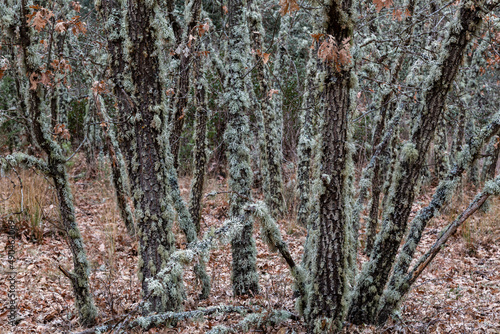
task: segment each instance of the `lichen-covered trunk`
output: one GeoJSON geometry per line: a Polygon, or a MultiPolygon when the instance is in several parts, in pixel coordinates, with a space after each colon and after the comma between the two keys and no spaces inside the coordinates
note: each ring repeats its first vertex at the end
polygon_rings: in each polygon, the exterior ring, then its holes
{"type": "MultiPolygon", "coordinates": [[[[196,109],[195,147],[193,159],[194,173],[191,185],[189,212],[197,233],[200,233],[201,206],[205,176],[206,164],[207,159],[206,154],[206,135],[208,116],[207,111],[204,107],[204,90],[202,90],[196,94],[200,95],[196,109]]],[[[202,290],[200,294],[200,299],[205,299],[209,297],[211,281],[205,270],[205,263],[201,262],[195,266],[195,272],[202,284],[202,290]]]]}
{"type": "MultiPolygon", "coordinates": [[[[437,240],[425,254],[419,258],[417,262],[410,271],[401,278],[401,285],[398,286],[399,290],[391,292],[391,296],[396,296],[401,299],[409,290],[416,280],[444,246],[448,240],[466,220],[486,202],[491,195],[498,196],[500,193],[500,176],[494,179],[485,184],[483,191],[476,196],[469,205],[454,221],[441,231],[437,240]]],[[[391,304],[385,304],[379,314],[379,321],[384,323],[389,315],[389,313],[392,309],[386,307],[391,304]]]]}
{"type": "Polygon", "coordinates": [[[380,302],[378,314],[378,322],[383,323],[387,320],[391,313],[402,300],[404,296],[410,287],[405,280],[405,276],[407,272],[421,238],[423,232],[429,221],[448,203],[461,179],[462,175],[478,157],[481,153],[481,148],[486,141],[500,131],[500,114],[497,114],[492,122],[483,128],[478,136],[471,139],[463,149],[463,154],[446,176],[442,180],[437,188],[429,205],[419,211],[415,217],[411,222],[409,232],[400,254],[399,254],[390,280],[380,302]]]}
{"type": "MultiPolygon", "coordinates": [[[[243,208],[251,199],[252,173],[248,146],[249,130],[247,112],[249,101],[245,85],[244,78],[249,63],[250,47],[249,33],[247,25],[245,0],[229,0],[228,5],[228,12],[229,38],[227,48],[228,56],[227,63],[232,64],[228,70],[225,85],[225,96],[228,103],[228,116],[227,127],[224,134],[230,177],[229,185],[232,192],[230,210],[230,216],[234,218],[243,217],[243,208]]],[[[232,240],[232,277],[233,291],[234,295],[255,294],[259,291],[258,278],[256,268],[256,254],[255,241],[252,236],[253,226],[251,217],[241,222],[243,226],[241,233],[232,240]]]]}
{"type": "Polygon", "coordinates": [[[90,273],[90,267],[87,258],[82,236],[76,223],[72,193],[69,185],[67,173],[63,161],[50,159],[48,164],[51,178],[54,182],[59,204],[59,208],[61,215],[62,223],[67,234],[67,240],[71,250],[73,261],[73,271],[68,273],[70,278],[75,296],[75,302],[79,315],[80,322],[85,326],[91,326],[95,324],[95,320],[97,316],[97,311],[89,285],[88,277],[90,273]]]}
{"type": "MultiPolygon", "coordinates": [[[[323,188],[319,198],[319,219],[309,230],[309,238],[313,239],[315,243],[309,243],[305,251],[311,260],[309,270],[308,293],[306,307],[303,311],[309,332],[321,333],[339,330],[342,326],[346,303],[346,296],[348,289],[348,273],[350,269],[347,267],[349,247],[349,223],[347,196],[350,192],[346,181],[349,173],[349,150],[347,144],[352,81],[351,64],[342,64],[340,70],[337,64],[326,62],[322,64],[325,74],[320,85],[324,87],[324,117],[322,130],[321,161],[321,180],[323,188]]],[[[337,41],[344,41],[352,36],[351,1],[333,1],[325,7],[324,18],[326,26],[326,33],[337,41]]]]}
{"type": "MultiPolygon", "coordinates": [[[[193,177],[191,182],[191,186],[189,210],[193,223],[198,234],[200,232],[201,206],[207,161],[206,150],[206,137],[208,117],[208,111],[206,108],[205,99],[206,101],[205,93],[205,78],[199,78],[202,82],[197,84],[202,86],[196,89],[195,95],[196,101],[195,128],[195,132],[194,136],[195,144],[193,155],[193,177]]],[[[204,76],[201,72],[199,75],[204,76]]]]}
{"type": "MultiPolygon", "coordinates": [[[[433,136],[442,114],[447,94],[456,76],[471,35],[475,33],[480,25],[481,19],[481,11],[470,8],[471,4],[467,3],[461,7],[458,22],[454,22],[438,62],[431,71],[424,99],[425,103],[421,111],[415,127],[410,139],[403,147],[400,154],[400,161],[393,178],[393,182],[382,229],[378,235],[369,262],[364,266],[355,289],[348,314],[348,321],[358,324],[375,322],[379,299],[387,282],[392,267],[402,238],[406,230],[407,222],[415,195],[418,177],[422,168],[433,136]]],[[[483,1],[474,1],[475,7],[479,9],[483,1]]]]}
{"type": "MultiPolygon", "coordinates": [[[[263,114],[259,118],[262,123],[263,132],[259,133],[260,140],[265,144],[261,146],[261,160],[265,160],[262,166],[265,170],[263,171],[264,185],[264,193],[266,203],[274,217],[281,218],[284,213],[284,204],[281,163],[282,157],[282,149],[281,145],[282,137],[282,128],[281,95],[284,92],[269,93],[273,87],[270,73],[271,71],[267,65],[266,51],[271,52],[264,48],[264,40],[265,32],[262,23],[262,17],[261,12],[262,4],[262,0],[251,0],[249,3],[249,28],[252,33],[253,45],[253,49],[257,50],[254,57],[256,74],[255,78],[258,86],[256,112],[263,114]]],[[[274,55],[274,70],[276,75],[281,65],[280,59],[281,57],[281,52],[278,47],[278,51],[274,55]]]]}
{"type": "Polygon", "coordinates": [[[86,167],[86,172],[88,176],[94,177],[96,176],[100,166],[98,164],[100,156],[103,150],[103,143],[102,138],[101,127],[97,126],[98,120],[95,116],[93,103],[89,101],[88,102],[85,109],[84,125],[83,125],[85,136],[87,139],[85,142],[83,147],[85,155],[86,167]]]}
{"type": "Polygon", "coordinates": [[[494,178],[496,170],[498,159],[499,161],[500,149],[500,137],[496,136],[490,141],[487,147],[485,154],[487,156],[484,162],[481,179],[482,182],[489,180],[494,178]]]}
{"type": "Polygon", "coordinates": [[[130,90],[130,106],[123,109],[125,121],[117,127],[122,143],[126,143],[126,159],[134,203],[139,243],[139,264],[138,268],[143,297],[146,302],[143,313],[177,310],[181,307],[183,289],[182,280],[179,272],[173,272],[165,279],[156,276],[167,262],[175,247],[175,239],[172,229],[173,218],[172,213],[172,202],[168,188],[168,171],[165,163],[168,141],[166,137],[167,110],[162,100],[162,89],[159,76],[159,54],[156,43],[161,34],[158,24],[161,7],[166,5],[160,1],[145,4],[141,1],[131,0],[122,4],[127,29],[123,45],[130,73],[129,77],[125,76],[123,85],[130,90]]]}
{"type": "Polygon", "coordinates": [[[452,145],[450,151],[450,162],[454,164],[461,150],[465,135],[465,125],[466,113],[465,109],[459,106],[458,111],[459,113],[457,119],[455,130],[453,136],[452,145]]]}
{"type": "Polygon", "coordinates": [[[438,126],[437,132],[435,137],[434,152],[434,164],[435,162],[434,175],[435,179],[442,180],[446,174],[449,168],[448,152],[447,147],[446,124],[445,117],[442,117],[440,122],[438,126]]]}
{"type": "Polygon", "coordinates": [[[298,158],[297,167],[297,189],[299,200],[297,211],[297,222],[304,227],[308,225],[310,216],[311,179],[311,160],[314,144],[313,121],[314,107],[316,104],[317,97],[315,93],[317,90],[314,84],[317,65],[317,60],[312,50],[310,50],[309,59],[306,66],[307,70],[306,75],[305,90],[303,98],[301,115],[300,116],[300,126],[299,139],[297,147],[297,154],[298,158]]]}
{"type": "MultiPolygon", "coordinates": [[[[175,91],[175,101],[173,107],[173,112],[170,118],[170,122],[172,125],[169,142],[171,147],[171,151],[174,161],[174,167],[178,169],[178,157],[182,131],[184,123],[184,114],[188,105],[189,90],[191,86],[191,64],[193,61],[193,57],[196,53],[191,50],[186,53],[182,52],[178,55],[181,58],[177,83],[175,91]]],[[[188,0],[186,3],[184,16],[187,21],[183,27],[181,43],[179,47],[183,50],[191,44],[191,34],[194,34],[194,29],[199,20],[201,11],[201,0],[188,0]]]]}
{"type": "MultiPolygon", "coordinates": [[[[481,177],[481,181],[484,182],[492,179],[495,177],[497,164],[500,156],[500,150],[499,137],[497,136],[492,140],[488,146],[486,151],[486,155],[489,155],[485,160],[481,177]]],[[[481,212],[488,212],[491,204],[488,198],[481,207],[481,212]]]]}
{"type": "MultiPolygon", "coordinates": [[[[473,114],[468,112],[466,124],[465,140],[468,141],[472,138],[476,136],[476,121],[473,114]]],[[[474,187],[478,187],[480,179],[478,162],[477,160],[473,162],[471,167],[468,171],[467,177],[467,181],[471,183],[474,187]]]]}
{"type": "MultiPolygon", "coordinates": [[[[43,103],[50,105],[50,101],[42,101],[44,90],[40,84],[36,89],[30,89],[30,82],[25,82],[22,89],[25,98],[27,110],[32,120],[32,130],[38,144],[46,154],[48,158],[48,175],[53,179],[59,203],[59,208],[61,215],[63,228],[67,236],[67,241],[72,253],[73,263],[73,272],[67,272],[64,268],[60,267],[63,272],[70,278],[75,296],[75,302],[81,324],[85,326],[91,326],[95,324],[97,312],[90,289],[88,277],[90,270],[82,236],[76,223],[72,194],[69,184],[65,165],[66,161],[60,146],[52,137],[52,128],[51,115],[46,112],[51,110],[47,105],[43,106],[43,103]]],[[[35,62],[36,58],[31,47],[31,42],[30,30],[25,19],[27,10],[23,1],[20,7],[21,20],[19,24],[19,45],[22,50],[20,58],[22,62],[24,74],[28,77],[39,73],[35,62]]]]}
{"type": "Polygon", "coordinates": [[[366,227],[366,236],[365,253],[369,255],[372,250],[378,224],[378,220],[380,203],[380,196],[382,192],[383,182],[384,175],[388,173],[383,171],[384,167],[387,167],[387,163],[391,154],[391,142],[395,140],[397,130],[395,129],[399,124],[403,110],[401,108],[396,111],[396,114],[389,125],[383,138],[376,141],[378,145],[374,146],[375,150],[369,164],[363,171],[362,177],[360,181],[360,190],[354,214],[354,227],[357,235],[360,217],[369,184],[370,176],[371,178],[372,196],[369,214],[365,223],[366,227]]]}

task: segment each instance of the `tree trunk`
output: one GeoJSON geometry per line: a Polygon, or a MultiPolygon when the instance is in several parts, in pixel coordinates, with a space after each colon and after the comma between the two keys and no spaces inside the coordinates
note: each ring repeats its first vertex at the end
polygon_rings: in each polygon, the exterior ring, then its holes
{"type": "MultiPolygon", "coordinates": [[[[74,269],[71,273],[61,269],[70,278],[75,296],[75,302],[79,315],[80,322],[85,326],[94,326],[97,312],[89,285],[88,276],[90,270],[82,236],[76,223],[73,202],[73,198],[69,184],[65,165],[66,161],[60,146],[52,137],[52,127],[51,116],[42,111],[43,102],[50,106],[50,101],[42,101],[41,96],[45,94],[43,85],[39,84],[36,89],[30,89],[30,82],[25,82],[24,88],[25,99],[28,113],[33,121],[32,127],[34,136],[37,142],[48,157],[47,172],[54,182],[59,204],[63,227],[66,233],[68,244],[72,253],[74,269]]],[[[40,75],[39,70],[33,61],[37,57],[33,54],[30,30],[26,21],[27,9],[23,1],[20,6],[19,39],[19,45],[22,50],[20,58],[22,62],[24,74],[29,78],[33,75],[40,75]]]]}
{"type": "Polygon", "coordinates": [[[135,223],[132,208],[129,202],[130,198],[130,187],[125,162],[116,138],[114,126],[110,121],[109,115],[107,113],[103,98],[94,91],[94,101],[99,113],[100,120],[106,124],[105,137],[111,164],[112,180],[114,186],[117,203],[121,217],[129,235],[134,236],[136,232],[135,223]]]}
{"type": "MultiPolygon", "coordinates": [[[[249,28],[252,33],[253,45],[255,52],[254,58],[256,75],[255,79],[258,86],[256,112],[261,114],[263,132],[259,133],[260,141],[264,142],[261,149],[261,160],[265,161],[261,166],[267,170],[263,171],[265,201],[271,212],[275,218],[281,218],[284,213],[284,204],[281,163],[282,157],[282,149],[281,145],[283,124],[281,106],[281,95],[284,92],[270,93],[270,90],[274,88],[272,84],[270,70],[266,64],[269,58],[266,58],[266,51],[272,52],[264,48],[264,40],[265,33],[262,23],[262,16],[260,12],[262,5],[262,0],[251,0],[249,3],[249,28]]],[[[278,51],[271,55],[267,56],[274,59],[274,69],[280,69],[281,65],[281,51],[278,46],[278,51]]],[[[275,74],[279,71],[275,70],[275,74]]]]}
{"type": "MultiPolygon", "coordinates": [[[[232,65],[228,71],[225,86],[226,93],[225,95],[228,102],[228,120],[224,138],[226,143],[230,177],[229,186],[233,193],[231,197],[230,216],[234,219],[244,216],[242,211],[244,207],[251,199],[252,174],[249,151],[247,144],[249,137],[249,129],[247,113],[249,102],[244,80],[249,62],[250,44],[246,15],[246,0],[228,0],[228,12],[229,38],[227,47],[228,55],[228,63],[232,65]]],[[[232,273],[233,291],[234,295],[254,294],[258,293],[258,277],[256,269],[256,253],[255,242],[252,235],[253,227],[252,218],[242,221],[243,227],[241,234],[232,239],[232,273]]]]}
{"type": "MultiPolygon", "coordinates": [[[[323,189],[320,194],[319,207],[319,219],[317,223],[310,227],[309,236],[314,240],[305,251],[311,259],[306,307],[303,311],[305,319],[308,325],[308,331],[317,333],[335,331],[341,328],[345,309],[348,284],[348,271],[347,262],[350,249],[349,242],[349,221],[347,197],[350,193],[346,181],[351,167],[349,163],[350,152],[347,147],[347,134],[349,113],[351,106],[351,99],[350,92],[352,85],[351,64],[339,64],[324,62],[322,66],[325,74],[319,86],[324,86],[324,96],[325,106],[322,133],[321,160],[321,178],[323,189]]],[[[326,26],[326,40],[322,43],[327,43],[332,36],[340,47],[341,42],[351,38],[353,23],[351,17],[351,1],[333,1],[326,6],[323,13],[326,26]]]]}
{"type": "Polygon", "coordinates": [[[317,101],[315,82],[315,76],[317,65],[317,60],[313,50],[310,49],[309,60],[306,66],[307,69],[305,87],[300,118],[300,128],[299,139],[297,147],[297,154],[298,158],[297,167],[297,190],[299,199],[299,203],[297,209],[297,223],[305,227],[309,224],[310,216],[310,210],[311,184],[310,180],[311,176],[311,160],[314,144],[313,121],[312,119],[315,112],[314,107],[317,101]]]}
{"type": "Polygon", "coordinates": [[[435,165],[434,172],[434,176],[437,181],[442,180],[448,171],[449,167],[449,162],[448,158],[449,154],[447,148],[446,124],[445,117],[442,117],[440,122],[438,126],[434,147],[434,161],[435,165]]]}
{"type": "Polygon", "coordinates": [[[500,114],[497,114],[494,121],[489,124],[482,129],[480,136],[469,141],[463,150],[464,153],[449,172],[447,176],[442,180],[435,192],[431,201],[428,206],[420,210],[410,224],[410,230],[406,240],[398,257],[390,280],[380,302],[379,309],[378,322],[383,323],[387,320],[391,313],[401,301],[403,297],[410,287],[404,285],[404,279],[414,255],[416,248],[420,241],[423,232],[429,221],[446,205],[460,181],[463,174],[477,158],[481,153],[481,148],[486,141],[500,131],[500,114]]]}
{"type": "Polygon", "coordinates": [[[189,209],[190,215],[197,232],[200,233],[201,207],[207,160],[206,151],[207,146],[206,139],[208,116],[208,111],[206,108],[206,80],[203,73],[198,73],[198,84],[199,88],[196,88],[195,94],[196,102],[195,129],[195,145],[193,155],[193,176],[191,184],[190,202],[189,209]]]}
{"type": "MultiPolygon", "coordinates": [[[[186,53],[182,52],[178,55],[181,58],[177,84],[175,91],[174,111],[170,118],[170,122],[172,127],[169,140],[174,161],[174,167],[178,170],[178,157],[182,132],[184,121],[184,114],[188,105],[189,88],[191,87],[191,65],[195,52],[190,50],[186,53]]],[[[184,17],[188,19],[184,27],[182,34],[182,40],[180,46],[183,51],[190,43],[190,35],[194,33],[194,29],[200,18],[201,6],[201,0],[186,0],[184,17]]]]}
{"type": "Polygon", "coordinates": [[[139,242],[139,277],[145,302],[144,313],[177,310],[181,307],[183,296],[182,278],[178,272],[166,273],[169,277],[162,277],[158,275],[168,261],[171,253],[175,250],[175,238],[172,232],[173,215],[172,201],[168,181],[170,176],[165,163],[169,149],[166,138],[167,110],[163,98],[159,73],[161,69],[156,40],[167,37],[161,35],[170,27],[161,24],[164,19],[159,8],[165,8],[169,5],[160,1],[147,4],[134,0],[123,3],[121,9],[115,1],[101,1],[99,9],[106,21],[106,25],[110,30],[108,46],[111,56],[111,72],[119,108],[123,121],[118,123],[117,130],[123,154],[126,160],[134,204],[139,242]],[[120,26],[127,26],[126,35],[121,34],[120,26]],[[123,75],[127,65],[131,75],[123,75]],[[123,13],[123,17],[114,13],[123,13]]]}

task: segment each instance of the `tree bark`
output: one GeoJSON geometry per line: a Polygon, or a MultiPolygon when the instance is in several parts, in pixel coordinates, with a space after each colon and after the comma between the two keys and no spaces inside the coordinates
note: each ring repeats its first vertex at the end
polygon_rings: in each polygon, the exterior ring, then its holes
{"type": "Polygon", "coordinates": [[[105,25],[110,31],[108,39],[108,49],[111,55],[110,64],[114,89],[117,94],[119,111],[123,118],[116,128],[127,165],[134,204],[139,244],[139,277],[145,302],[143,313],[173,311],[180,309],[183,297],[183,289],[182,278],[178,272],[165,273],[170,277],[162,277],[158,275],[175,249],[175,238],[172,232],[173,216],[172,200],[168,182],[170,176],[165,162],[169,151],[167,136],[167,109],[163,100],[162,89],[159,75],[160,69],[159,51],[157,47],[157,40],[163,37],[164,30],[169,28],[168,24],[163,25],[160,8],[167,8],[170,4],[159,1],[145,4],[141,1],[131,0],[120,5],[113,0],[101,1],[99,9],[106,21],[105,25]],[[128,29],[122,33],[120,27],[124,26],[128,29]]]}
{"type": "Polygon", "coordinates": [[[379,309],[378,322],[383,323],[387,320],[391,313],[397,306],[401,302],[404,295],[403,291],[405,288],[403,283],[404,279],[414,255],[416,248],[420,241],[423,232],[428,223],[446,204],[452,196],[464,173],[477,158],[480,155],[483,144],[500,131],[500,114],[497,114],[493,122],[484,127],[481,131],[479,136],[471,139],[463,149],[463,154],[446,176],[442,180],[437,188],[429,205],[419,211],[411,222],[410,226],[410,230],[400,253],[397,258],[395,266],[390,280],[380,302],[379,309]]]}
{"type": "MultiPolygon", "coordinates": [[[[319,221],[310,228],[309,235],[314,241],[305,251],[311,259],[306,307],[303,311],[309,332],[332,332],[341,328],[345,310],[348,281],[348,268],[347,264],[350,247],[348,242],[350,223],[347,212],[349,204],[346,203],[348,190],[346,182],[350,170],[349,161],[350,153],[347,148],[349,117],[351,102],[350,92],[352,84],[351,64],[342,64],[339,69],[338,64],[324,62],[324,78],[320,85],[324,87],[324,121],[322,130],[321,163],[321,176],[323,188],[319,201],[319,221]]],[[[332,1],[326,6],[323,13],[326,26],[326,38],[333,37],[340,47],[341,42],[351,38],[353,29],[351,1],[332,1]]]]}
{"type": "MultiPolygon", "coordinates": [[[[281,218],[284,213],[284,205],[281,162],[282,158],[282,146],[281,148],[283,122],[281,108],[281,95],[284,92],[270,93],[270,89],[273,89],[271,77],[271,69],[266,65],[265,56],[267,50],[271,54],[271,50],[264,49],[264,37],[265,33],[262,23],[262,16],[260,12],[262,5],[262,1],[258,0],[251,0],[249,3],[249,28],[252,33],[253,45],[255,52],[254,57],[256,74],[255,78],[258,88],[257,94],[256,113],[263,115],[257,118],[263,123],[260,127],[264,130],[259,134],[260,140],[264,143],[261,147],[261,160],[264,160],[261,167],[264,171],[262,172],[264,180],[264,193],[266,203],[274,217],[281,218]]],[[[278,70],[281,66],[280,57],[281,52],[278,46],[278,51],[268,57],[274,58],[274,68],[278,70]]]]}
{"type": "MultiPolygon", "coordinates": [[[[226,92],[225,96],[228,101],[228,120],[224,138],[226,143],[230,177],[229,186],[233,193],[231,197],[230,216],[234,218],[243,217],[243,208],[249,201],[251,197],[252,173],[250,166],[250,157],[247,143],[249,136],[249,129],[247,112],[249,101],[244,79],[249,62],[250,46],[249,34],[246,15],[246,0],[228,0],[228,12],[229,38],[227,47],[228,57],[228,63],[232,65],[228,71],[225,86],[226,92]]],[[[250,217],[241,222],[243,226],[242,232],[232,240],[232,275],[233,291],[234,295],[255,294],[259,291],[256,267],[256,253],[255,242],[252,235],[253,227],[252,219],[250,217]]]]}

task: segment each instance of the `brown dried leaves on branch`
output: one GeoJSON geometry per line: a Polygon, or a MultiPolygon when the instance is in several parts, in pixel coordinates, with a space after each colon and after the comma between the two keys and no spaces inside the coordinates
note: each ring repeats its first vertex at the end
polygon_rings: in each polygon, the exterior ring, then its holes
{"type": "Polygon", "coordinates": [[[385,7],[386,8],[390,8],[390,5],[391,7],[393,3],[392,0],[373,0],[373,2],[376,7],[376,9],[377,13],[381,11],[381,9],[385,7]]]}
{"type": "Polygon", "coordinates": [[[280,0],[279,4],[281,8],[280,10],[280,14],[283,16],[285,16],[287,14],[295,12],[293,11],[298,11],[300,8],[296,0],[280,0]]]}
{"type": "Polygon", "coordinates": [[[61,139],[68,140],[71,138],[69,131],[65,126],[65,124],[57,124],[54,128],[54,140],[58,135],[61,139]]]}
{"type": "MultiPolygon", "coordinates": [[[[318,51],[318,57],[325,62],[331,65],[339,72],[341,71],[343,67],[350,64],[352,60],[352,56],[350,52],[350,44],[349,46],[350,37],[343,40],[340,46],[338,44],[335,38],[328,34],[320,45],[318,51]]],[[[316,38],[313,36],[314,40],[316,38]]]]}
{"type": "Polygon", "coordinates": [[[40,32],[54,15],[53,12],[45,8],[41,7],[37,5],[34,5],[29,7],[35,10],[33,13],[27,15],[27,23],[34,27],[38,32],[40,32]]]}

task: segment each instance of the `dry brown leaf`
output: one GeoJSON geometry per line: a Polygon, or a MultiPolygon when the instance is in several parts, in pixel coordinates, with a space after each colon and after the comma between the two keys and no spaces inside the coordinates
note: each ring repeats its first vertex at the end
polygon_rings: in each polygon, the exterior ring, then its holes
{"type": "Polygon", "coordinates": [[[300,8],[296,0],[280,0],[279,4],[281,8],[280,9],[280,13],[283,17],[284,16],[287,14],[295,12],[293,11],[298,11],[300,8]]]}
{"type": "Polygon", "coordinates": [[[375,3],[377,13],[381,11],[381,9],[385,7],[386,8],[390,8],[391,5],[392,7],[392,0],[373,0],[374,5],[375,3]]]}

